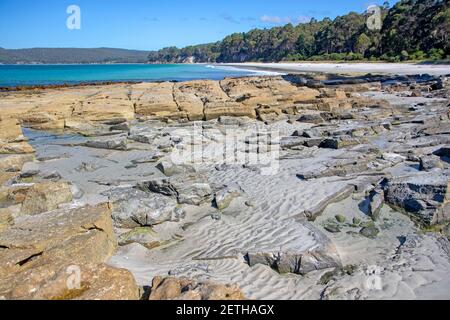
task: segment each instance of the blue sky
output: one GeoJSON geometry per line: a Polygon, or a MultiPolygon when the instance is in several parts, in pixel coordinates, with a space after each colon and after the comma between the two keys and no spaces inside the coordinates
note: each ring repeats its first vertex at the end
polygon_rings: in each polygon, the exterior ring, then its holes
{"type": "MultiPolygon", "coordinates": [[[[352,11],[363,12],[370,4],[382,4],[384,0],[352,0],[346,1],[326,0],[209,0],[71,0],[0,0],[0,47],[7,48],[51,47],[110,47],[147,50],[152,50],[174,45],[179,47],[216,41],[233,32],[243,32],[255,28],[267,28],[291,22],[295,23],[306,21],[312,17],[319,19],[326,17],[335,17],[352,11]],[[78,5],[81,10],[81,30],[69,30],[66,26],[66,21],[69,16],[66,12],[68,5],[78,5]]],[[[397,1],[391,0],[391,5],[397,1]]]]}

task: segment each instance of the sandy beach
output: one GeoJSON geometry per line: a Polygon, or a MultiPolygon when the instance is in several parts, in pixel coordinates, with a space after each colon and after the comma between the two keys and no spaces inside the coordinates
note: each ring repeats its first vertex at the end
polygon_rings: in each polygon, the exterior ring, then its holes
{"type": "Polygon", "coordinates": [[[242,69],[284,73],[302,73],[317,72],[333,74],[365,74],[369,73],[373,74],[406,75],[422,74],[439,75],[450,75],[450,64],[440,65],[415,64],[407,63],[229,63],[227,64],[217,64],[217,66],[228,66],[242,69]]]}

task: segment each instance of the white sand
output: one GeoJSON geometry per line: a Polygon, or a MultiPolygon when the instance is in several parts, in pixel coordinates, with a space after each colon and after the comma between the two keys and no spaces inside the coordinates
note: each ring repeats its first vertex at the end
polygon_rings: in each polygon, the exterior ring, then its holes
{"type": "Polygon", "coordinates": [[[364,73],[381,74],[404,75],[431,74],[430,75],[450,75],[450,65],[427,65],[404,63],[231,63],[229,64],[218,64],[221,65],[230,66],[250,70],[273,71],[282,73],[299,72],[320,72],[336,74],[341,73],[364,73]]]}

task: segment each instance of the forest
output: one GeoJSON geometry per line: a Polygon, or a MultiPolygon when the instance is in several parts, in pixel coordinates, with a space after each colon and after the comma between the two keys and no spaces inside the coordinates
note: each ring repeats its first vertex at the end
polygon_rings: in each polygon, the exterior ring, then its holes
{"type": "Polygon", "coordinates": [[[245,33],[235,33],[228,36],[221,41],[214,43],[191,46],[183,48],[170,47],[149,53],[148,61],[154,63],[181,63],[190,61],[201,62],[261,62],[302,61],[306,60],[317,61],[327,60],[340,61],[357,61],[361,60],[374,61],[380,60],[393,62],[415,60],[439,60],[448,59],[450,54],[449,36],[450,22],[450,15],[449,0],[401,0],[391,7],[387,1],[380,9],[382,26],[376,31],[366,25],[371,13],[361,13],[351,12],[343,16],[337,17],[333,20],[326,18],[320,21],[313,19],[309,22],[296,25],[288,24],[284,26],[267,29],[254,29],[245,33]]]}

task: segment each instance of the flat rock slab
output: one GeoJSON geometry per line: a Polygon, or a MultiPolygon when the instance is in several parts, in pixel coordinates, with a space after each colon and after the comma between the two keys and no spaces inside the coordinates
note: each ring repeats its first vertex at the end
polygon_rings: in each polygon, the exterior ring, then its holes
{"type": "Polygon", "coordinates": [[[404,177],[396,178],[391,178],[387,180],[385,196],[386,202],[411,214],[421,222],[428,225],[444,222],[450,220],[450,210],[449,205],[450,197],[449,193],[450,183],[450,175],[444,171],[434,172],[423,172],[404,177]]]}

